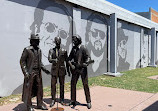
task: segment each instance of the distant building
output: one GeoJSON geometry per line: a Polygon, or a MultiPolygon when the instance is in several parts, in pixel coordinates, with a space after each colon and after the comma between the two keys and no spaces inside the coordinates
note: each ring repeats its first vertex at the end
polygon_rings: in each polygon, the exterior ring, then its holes
{"type": "Polygon", "coordinates": [[[142,16],[157,23],[158,23],[158,11],[154,10],[153,8],[149,8],[149,12],[136,12],[137,14],[142,16]]]}

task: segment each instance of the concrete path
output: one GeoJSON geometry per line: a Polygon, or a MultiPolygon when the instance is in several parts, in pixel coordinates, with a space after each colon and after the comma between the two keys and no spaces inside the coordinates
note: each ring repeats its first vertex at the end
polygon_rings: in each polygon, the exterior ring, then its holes
{"type": "MultiPolygon", "coordinates": [[[[101,86],[95,86],[97,87],[92,87],[90,88],[92,103],[92,107],[91,109],[87,109],[86,104],[84,93],[84,90],[78,90],[77,93],[77,98],[78,104],[74,109],[69,106],[63,106],[59,104],[59,107],[61,107],[65,109],[64,111],[158,111],[158,93],[156,94],[140,92],[114,88],[103,87],[101,86]]],[[[3,106],[0,107],[0,111],[25,111],[26,106],[22,103],[18,103],[14,104],[10,104],[3,106]]],[[[70,102],[70,93],[66,93],[65,96],[66,99],[65,100],[66,103],[70,102]]],[[[49,99],[51,98],[45,98],[44,100],[45,102],[48,106],[48,108],[51,100],[49,99]]],[[[36,109],[36,104],[34,101],[34,106],[36,109]]],[[[40,111],[42,110],[35,109],[35,111],[40,111]]],[[[58,105],[56,104],[55,104],[54,108],[58,105]]],[[[48,110],[51,111],[51,108],[48,110]]]]}
{"type": "Polygon", "coordinates": [[[154,75],[156,76],[151,76],[147,78],[154,79],[158,80],[158,75],[154,75]]]}

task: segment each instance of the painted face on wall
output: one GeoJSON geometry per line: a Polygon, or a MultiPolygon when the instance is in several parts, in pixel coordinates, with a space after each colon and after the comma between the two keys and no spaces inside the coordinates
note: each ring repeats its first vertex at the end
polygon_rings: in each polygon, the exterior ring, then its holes
{"type": "Polygon", "coordinates": [[[118,32],[117,45],[117,52],[119,57],[121,57],[125,62],[126,60],[127,52],[127,48],[128,36],[126,36],[124,30],[122,28],[118,28],[118,32]]]}
{"type": "MultiPolygon", "coordinates": [[[[101,60],[102,62],[106,57],[105,58],[106,54],[107,48],[106,44],[107,40],[108,25],[106,19],[102,16],[92,13],[94,14],[90,14],[92,15],[88,17],[86,29],[85,39],[87,47],[90,53],[91,58],[95,60],[96,61],[92,64],[92,68],[93,72],[96,72],[99,68],[101,64],[101,60]]],[[[106,61],[103,62],[106,63],[106,61]]]]}
{"type": "MultiPolygon", "coordinates": [[[[124,29],[125,28],[121,28],[125,26],[119,27],[120,23],[118,26],[119,28],[117,30],[117,70],[118,72],[126,70],[128,70],[130,66],[130,63],[128,59],[130,58],[127,58],[131,56],[127,54],[130,53],[128,52],[129,50],[128,51],[129,47],[129,43],[128,40],[130,33],[126,28],[124,29]]],[[[122,23],[121,24],[122,26],[122,23]]]]}
{"type": "MultiPolygon", "coordinates": [[[[55,37],[60,37],[62,42],[61,45],[62,48],[67,49],[66,44],[67,46],[67,42],[69,35],[70,24],[68,19],[67,15],[59,14],[60,13],[51,12],[46,10],[45,9],[44,14],[41,27],[40,26],[40,31],[41,29],[39,36],[40,34],[41,40],[41,46],[45,47],[44,48],[44,55],[46,56],[49,54],[47,53],[49,49],[53,47],[54,43],[53,42],[55,37]]],[[[62,9],[55,7],[48,7],[50,8],[55,8],[57,10],[62,12],[63,13],[62,9]]],[[[46,9],[50,10],[48,8],[46,9]]]]}
{"type": "Polygon", "coordinates": [[[96,56],[100,56],[98,54],[100,53],[101,56],[101,53],[104,53],[103,49],[105,45],[106,39],[107,34],[106,36],[107,28],[103,22],[98,19],[94,19],[93,21],[94,21],[91,26],[89,34],[89,42],[91,42],[93,50],[92,48],[92,50],[95,55],[96,53],[96,56]],[[102,23],[103,24],[98,24],[98,23],[102,23]]]}
{"type": "Polygon", "coordinates": [[[92,24],[90,35],[90,40],[92,44],[96,51],[99,51],[104,47],[106,39],[106,35],[104,31],[106,31],[106,30],[104,27],[105,30],[102,29],[104,28],[98,27],[100,28],[97,28],[93,25],[96,23],[92,24]]]}
{"type": "Polygon", "coordinates": [[[68,10],[64,5],[55,2],[49,1],[51,2],[46,2],[42,0],[38,5],[36,9],[35,8],[34,17],[34,21],[30,27],[31,30],[33,34],[39,34],[41,40],[40,42],[40,46],[42,50],[42,54],[45,56],[43,58],[45,63],[47,64],[49,63],[47,58],[49,50],[49,49],[55,47],[54,38],[57,37],[57,36],[61,38],[61,42],[62,40],[60,47],[66,49],[69,53],[71,46],[71,38],[70,36],[72,32],[71,26],[72,24],[72,18],[68,10]]]}
{"type": "Polygon", "coordinates": [[[127,54],[127,46],[126,45],[127,41],[125,40],[121,40],[123,41],[119,42],[118,47],[118,53],[121,58],[125,59],[127,54]]]}

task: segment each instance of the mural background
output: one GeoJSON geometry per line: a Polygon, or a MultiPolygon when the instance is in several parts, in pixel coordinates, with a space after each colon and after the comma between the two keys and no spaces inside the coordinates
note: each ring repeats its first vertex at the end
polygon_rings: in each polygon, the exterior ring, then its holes
{"type": "MultiPolygon", "coordinates": [[[[111,24],[110,19],[110,15],[105,15],[101,13],[90,10],[86,8],[81,7],[62,0],[0,0],[0,15],[1,13],[0,22],[0,53],[1,51],[0,58],[0,77],[0,96],[7,96],[11,94],[21,93],[22,89],[23,79],[23,75],[21,70],[19,61],[24,48],[30,45],[29,40],[31,33],[39,34],[41,39],[40,43],[40,47],[42,51],[43,56],[42,61],[49,70],[51,66],[47,58],[49,49],[54,47],[54,42],[53,44],[54,37],[59,36],[62,38],[62,47],[70,53],[72,46],[72,40],[71,38],[73,34],[78,34],[82,39],[82,45],[88,48],[91,58],[95,60],[95,64],[92,64],[88,67],[89,77],[101,75],[106,73],[110,71],[110,34],[110,30],[111,24]]],[[[151,54],[151,40],[150,29],[144,28],[135,24],[123,21],[118,18],[117,25],[117,52],[117,72],[139,68],[148,66],[150,62],[151,54]]],[[[51,76],[44,73],[42,73],[44,86],[50,86],[50,80],[51,76]]],[[[158,44],[157,49],[156,61],[158,61],[158,44]]],[[[66,76],[66,81],[70,81],[70,77],[66,76]]],[[[158,42],[158,33],[157,35],[157,44],[158,42]]]]}
{"type": "MultiPolygon", "coordinates": [[[[1,91],[0,92],[0,96],[4,96],[21,92],[23,80],[23,75],[21,70],[19,61],[24,47],[26,47],[30,45],[29,41],[30,35],[31,33],[35,33],[40,35],[40,47],[42,50],[43,56],[42,61],[47,68],[50,69],[51,65],[49,63],[47,58],[49,49],[54,47],[54,42],[53,44],[54,37],[59,36],[62,38],[62,47],[66,49],[69,52],[72,46],[71,42],[72,30],[72,8],[71,4],[62,1],[38,0],[33,1],[31,0],[25,0],[21,1],[17,0],[2,0],[4,1],[0,1],[0,6],[2,10],[0,10],[0,13],[3,13],[5,10],[5,14],[0,18],[0,24],[4,27],[0,27],[1,36],[0,40],[1,46],[0,50],[2,54],[0,56],[1,65],[0,63],[1,70],[0,87],[1,91]]],[[[44,86],[50,86],[50,76],[48,76],[43,73],[43,76],[44,86]]]]}
{"type": "Polygon", "coordinates": [[[108,16],[93,12],[94,11],[85,10],[87,9],[82,9],[81,12],[81,26],[83,30],[82,29],[82,33],[81,37],[83,38],[84,43],[88,50],[90,54],[91,58],[95,60],[94,64],[92,64],[87,68],[89,68],[88,72],[89,71],[90,76],[94,76],[102,74],[107,72],[108,58],[108,46],[109,28],[109,18],[108,16]]]}
{"type": "Polygon", "coordinates": [[[128,23],[120,20],[119,22],[118,20],[118,29],[117,46],[117,68],[118,72],[125,71],[125,70],[129,70],[137,68],[145,67],[149,65],[150,59],[150,55],[151,41],[151,37],[149,35],[149,31],[148,29],[144,29],[139,26],[137,26],[133,24],[128,23]],[[142,33],[141,31],[142,28],[142,33]]]}

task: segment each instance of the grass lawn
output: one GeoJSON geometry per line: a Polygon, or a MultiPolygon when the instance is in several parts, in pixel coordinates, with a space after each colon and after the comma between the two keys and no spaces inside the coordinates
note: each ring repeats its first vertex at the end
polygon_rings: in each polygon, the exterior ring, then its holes
{"type": "MultiPolygon", "coordinates": [[[[145,92],[152,93],[158,93],[158,80],[155,80],[147,78],[148,77],[156,75],[158,75],[158,68],[148,67],[146,68],[137,69],[123,72],[122,72],[124,75],[120,77],[113,77],[104,75],[96,77],[90,78],[89,79],[89,84],[92,85],[96,85],[108,87],[117,88],[132,90],[145,92]]],[[[80,83],[81,85],[81,80],[80,83]]]]}
{"type": "MultiPolygon", "coordinates": [[[[107,87],[118,88],[132,90],[145,92],[152,93],[157,93],[158,91],[158,80],[155,80],[147,78],[147,77],[151,76],[158,75],[158,68],[148,67],[146,68],[137,69],[123,72],[122,72],[124,75],[120,77],[114,77],[105,75],[89,78],[89,83],[90,87],[95,86],[103,86],[107,87]]],[[[7,97],[1,98],[0,99],[0,106],[6,104],[20,101],[21,99],[21,94],[17,95],[12,95],[7,97]]],[[[46,87],[45,89],[44,87],[44,97],[49,96],[51,92],[50,87],[46,87]]],[[[70,90],[70,83],[66,83],[65,86],[65,92],[69,92],[70,90]]],[[[79,80],[77,85],[77,89],[79,89],[83,88],[81,80],[79,80]]]]}

